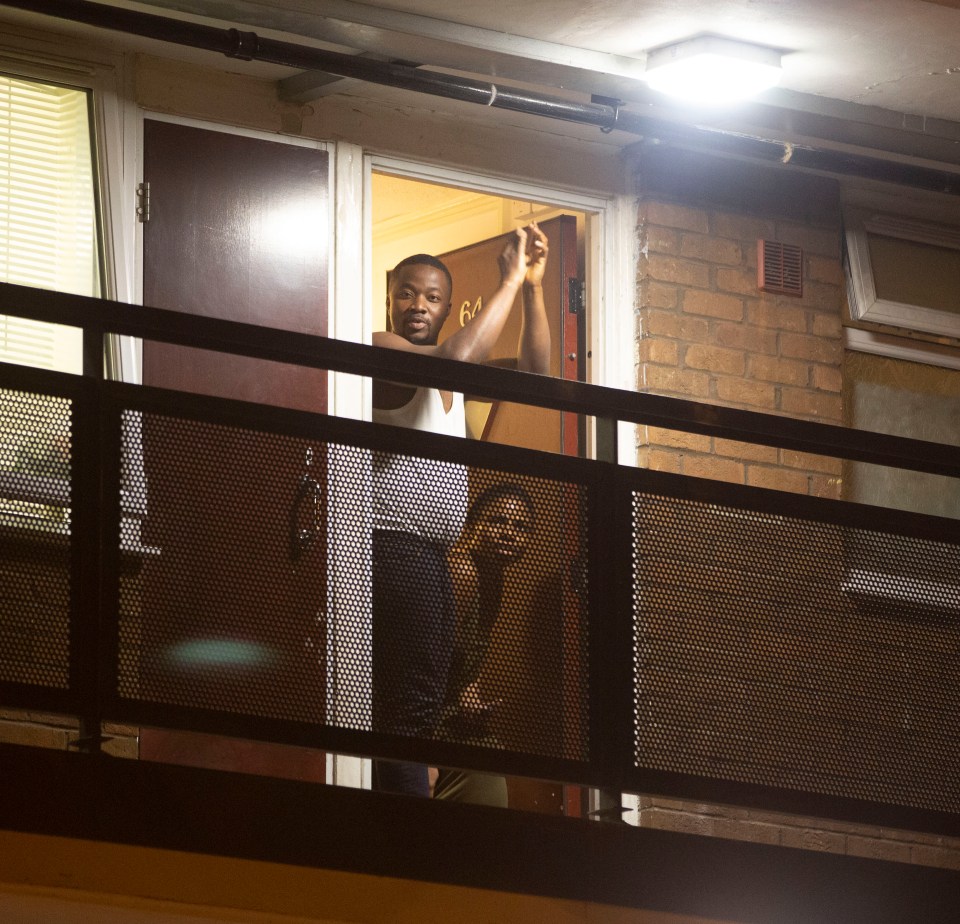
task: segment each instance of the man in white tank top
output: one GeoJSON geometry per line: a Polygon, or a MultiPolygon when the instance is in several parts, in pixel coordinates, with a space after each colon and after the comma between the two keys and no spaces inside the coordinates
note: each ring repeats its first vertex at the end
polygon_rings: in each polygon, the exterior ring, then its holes
{"type": "MultiPolygon", "coordinates": [[[[430,738],[444,701],[454,637],[455,618],[453,594],[446,553],[461,531],[467,507],[467,472],[459,465],[377,452],[374,461],[373,644],[374,731],[430,738]]],[[[477,315],[440,344],[439,333],[451,309],[452,279],[443,262],[422,253],[405,259],[390,274],[387,301],[391,330],[374,334],[373,344],[418,354],[482,363],[490,359],[520,289],[522,293],[522,317],[516,364],[520,370],[549,374],[551,340],[541,289],[549,242],[535,223],[512,234],[499,259],[502,283],[477,315]]],[[[461,437],[466,435],[462,394],[377,380],[373,387],[373,421],[461,437]]],[[[428,768],[423,764],[374,761],[374,789],[429,796],[428,768]]]]}

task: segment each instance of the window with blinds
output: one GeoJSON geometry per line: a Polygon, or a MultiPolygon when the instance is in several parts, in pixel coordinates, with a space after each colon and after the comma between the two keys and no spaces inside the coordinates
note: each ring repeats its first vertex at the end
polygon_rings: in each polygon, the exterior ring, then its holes
{"type": "MultiPolygon", "coordinates": [[[[0,75],[0,281],[86,295],[99,295],[100,287],[89,91],[0,75]]],[[[77,373],[82,369],[80,329],[0,315],[0,360],[77,373]]]]}
{"type": "MultiPolygon", "coordinates": [[[[89,91],[0,75],[0,281],[86,295],[99,295],[99,256],[95,202],[89,91]]],[[[0,526],[27,525],[34,529],[69,531],[70,510],[60,487],[69,470],[71,447],[69,402],[5,389],[0,390],[0,526]]],[[[82,372],[82,329],[37,322],[0,314],[0,361],[75,373],[82,372]]]]}

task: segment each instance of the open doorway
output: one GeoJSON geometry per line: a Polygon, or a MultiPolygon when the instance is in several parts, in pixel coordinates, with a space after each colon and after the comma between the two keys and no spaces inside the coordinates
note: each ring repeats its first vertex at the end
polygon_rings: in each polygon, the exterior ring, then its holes
{"type": "MultiPolygon", "coordinates": [[[[497,259],[506,237],[515,228],[535,220],[550,238],[550,253],[544,285],[544,299],[551,331],[551,375],[567,379],[587,379],[586,320],[582,295],[588,212],[513,195],[501,195],[375,171],[371,178],[371,282],[374,330],[383,330],[387,323],[385,307],[387,272],[407,255],[425,252],[443,259],[453,274],[453,306],[440,340],[468,321],[500,282],[497,259]]],[[[567,581],[565,573],[536,575],[516,585],[502,612],[511,614],[512,624],[495,627],[481,681],[492,699],[505,701],[504,712],[533,714],[546,689],[560,689],[583,680],[559,676],[573,662],[558,655],[565,644],[563,634],[578,617],[567,612],[561,590],[567,581]],[[498,690],[498,667],[509,660],[518,669],[521,662],[529,667],[521,684],[513,674],[511,690],[498,690]]],[[[529,407],[473,400],[467,402],[468,435],[476,439],[571,455],[585,454],[585,430],[576,416],[529,407]]],[[[584,810],[584,793],[578,788],[524,779],[508,781],[510,807],[556,814],[581,815],[584,810]]],[[[576,542],[573,519],[562,512],[567,501],[558,488],[553,515],[542,517],[538,538],[551,548],[569,546],[564,534],[576,542]]],[[[494,352],[494,360],[515,356],[520,314],[515,312],[494,352]]]]}
{"type": "MultiPolygon", "coordinates": [[[[450,267],[454,280],[453,309],[441,334],[441,340],[466,322],[482,305],[482,300],[494,291],[499,280],[496,260],[506,235],[518,227],[535,220],[550,238],[550,256],[544,290],[552,341],[551,375],[565,379],[586,380],[586,322],[582,296],[587,213],[579,210],[507,195],[502,196],[374,171],[371,184],[372,220],[372,299],[375,331],[386,327],[385,297],[387,272],[403,258],[415,253],[428,253],[441,258],[450,267]]],[[[585,440],[583,423],[573,415],[555,414],[517,405],[501,406],[494,402],[470,401],[467,405],[468,433],[473,438],[571,455],[583,455],[585,440]]],[[[514,312],[494,353],[494,358],[514,356],[519,329],[519,312],[514,312]]]]}

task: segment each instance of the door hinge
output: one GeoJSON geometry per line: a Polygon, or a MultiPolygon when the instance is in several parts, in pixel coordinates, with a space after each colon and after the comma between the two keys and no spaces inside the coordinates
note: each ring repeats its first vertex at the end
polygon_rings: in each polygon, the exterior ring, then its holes
{"type": "Polygon", "coordinates": [[[585,283],[581,280],[575,277],[570,277],[568,280],[568,311],[572,314],[580,314],[584,311],[585,291],[585,283]]]}
{"type": "Polygon", "coordinates": [[[137,202],[136,213],[141,224],[150,220],[150,186],[149,182],[143,182],[138,184],[136,192],[137,198],[137,202]]]}

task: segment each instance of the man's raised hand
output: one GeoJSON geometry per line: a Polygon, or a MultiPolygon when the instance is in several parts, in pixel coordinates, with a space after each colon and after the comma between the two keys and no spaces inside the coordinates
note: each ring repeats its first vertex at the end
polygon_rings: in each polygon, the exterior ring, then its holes
{"type": "Polygon", "coordinates": [[[526,254],[528,234],[526,228],[517,228],[509,237],[498,259],[501,275],[501,283],[519,285],[524,281],[527,270],[527,258],[526,254]]]}
{"type": "Polygon", "coordinates": [[[527,229],[526,262],[525,284],[538,286],[542,284],[549,248],[548,239],[536,222],[531,222],[527,229]]]}

